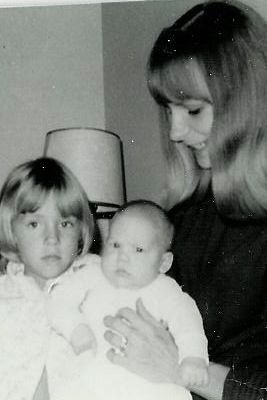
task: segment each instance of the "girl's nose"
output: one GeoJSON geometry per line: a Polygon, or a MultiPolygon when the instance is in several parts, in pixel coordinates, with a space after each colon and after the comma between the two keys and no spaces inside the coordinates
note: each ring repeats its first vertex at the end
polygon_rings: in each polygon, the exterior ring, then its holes
{"type": "Polygon", "coordinates": [[[172,112],[171,116],[170,117],[170,129],[169,134],[170,140],[175,141],[184,141],[189,131],[189,128],[187,118],[187,113],[185,109],[181,107],[181,108],[176,107],[172,112]]]}
{"type": "Polygon", "coordinates": [[[59,239],[59,230],[56,224],[50,224],[52,225],[47,225],[45,229],[45,238],[47,242],[52,243],[57,243],[59,239]]]}

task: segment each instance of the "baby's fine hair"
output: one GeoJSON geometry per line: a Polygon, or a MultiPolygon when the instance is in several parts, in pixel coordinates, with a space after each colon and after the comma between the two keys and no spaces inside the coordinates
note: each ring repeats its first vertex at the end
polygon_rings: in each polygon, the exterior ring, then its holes
{"type": "Polygon", "coordinates": [[[81,222],[81,237],[79,245],[79,251],[81,255],[87,253],[92,242],[94,230],[94,219],[89,204],[87,196],[78,180],[70,170],[62,163],[52,158],[43,157],[20,164],[11,171],[2,187],[0,194],[0,251],[4,254],[12,253],[17,254],[17,249],[12,227],[14,219],[20,214],[34,212],[40,208],[50,193],[54,195],[56,200],[59,212],[63,217],[74,216],[81,222]]]}
{"type": "Polygon", "coordinates": [[[159,205],[151,200],[137,199],[128,202],[122,205],[116,212],[111,222],[111,226],[114,221],[115,221],[117,216],[123,213],[130,211],[139,215],[150,221],[154,225],[158,238],[158,243],[162,246],[163,250],[167,251],[171,249],[174,233],[174,227],[170,220],[166,211],[159,205]]]}

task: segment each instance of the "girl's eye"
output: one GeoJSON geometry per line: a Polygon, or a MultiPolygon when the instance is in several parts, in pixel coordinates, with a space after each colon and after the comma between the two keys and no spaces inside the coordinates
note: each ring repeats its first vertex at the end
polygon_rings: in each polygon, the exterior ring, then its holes
{"type": "Polygon", "coordinates": [[[198,108],[194,109],[189,109],[188,111],[189,115],[194,115],[192,116],[199,115],[201,111],[201,108],[198,108]]]}
{"type": "Polygon", "coordinates": [[[61,222],[61,226],[64,228],[73,227],[73,225],[74,225],[72,221],[68,220],[65,220],[61,222]]]}
{"type": "Polygon", "coordinates": [[[113,244],[113,248],[119,248],[120,246],[118,242],[114,242],[113,244]]]}
{"type": "Polygon", "coordinates": [[[141,253],[145,250],[143,248],[139,247],[137,247],[136,250],[137,253],[141,253]]]}

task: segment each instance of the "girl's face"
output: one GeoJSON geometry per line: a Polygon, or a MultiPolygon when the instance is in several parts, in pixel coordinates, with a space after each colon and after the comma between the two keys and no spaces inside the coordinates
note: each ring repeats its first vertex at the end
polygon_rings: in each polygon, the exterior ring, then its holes
{"type": "Polygon", "coordinates": [[[71,265],[78,253],[79,240],[81,236],[81,224],[75,216],[62,217],[58,209],[56,200],[52,192],[45,200],[41,207],[34,212],[28,212],[18,215],[12,225],[20,260],[25,266],[25,274],[33,277],[40,287],[44,287],[47,280],[58,276],[64,272],[71,265]]]}

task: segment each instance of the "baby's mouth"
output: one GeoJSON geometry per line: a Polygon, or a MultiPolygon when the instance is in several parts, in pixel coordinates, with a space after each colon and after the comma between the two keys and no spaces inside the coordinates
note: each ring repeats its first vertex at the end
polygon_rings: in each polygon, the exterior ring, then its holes
{"type": "Polygon", "coordinates": [[[130,275],[126,270],[119,268],[121,269],[117,269],[116,271],[116,275],[120,277],[128,277],[130,275]]]}

